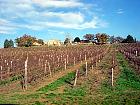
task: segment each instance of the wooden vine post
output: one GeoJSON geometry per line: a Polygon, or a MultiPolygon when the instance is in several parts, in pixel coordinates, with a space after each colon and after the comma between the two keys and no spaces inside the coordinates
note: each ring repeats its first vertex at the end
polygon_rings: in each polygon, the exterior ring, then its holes
{"type": "Polygon", "coordinates": [[[92,65],[92,71],[93,69],[93,63],[92,65]]]}
{"type": "Polygon", "coordinates": [[[10,76],[10,71],[9,64],[7,63],[8,75],[9,78],[10,76]]]}
{"type": "Polygon", "coordinates": [[[115,61],[115,57],[114,59],[115,55],[115,49],[114,52],[112,56],[112,65],[111,74],[112,72],[111,81],[113,87],[114,85],[114,73],[115,61]]]}
{"type": "Polygon", "coordinates": [[[39,57],[38,64],[40,68],[40,59],[39,57]]]}
{"type": "Polygon", "coordinates": [[[85,62],[87,60],[86,53],[85,55],[85,62]]]}
{"type": "Polygon", "coordinates": [[[136,58],[138,55],[138,51],[136,49],[136,58]]]}
{"type": "Polygon", "coordinates": [[[65,71],[67,68],[67,62],[65,58],[65,71]]]}
{"type": "Polygon", "coordinates": [[[57,55],[58,61],[58,68],[59,66],[59,61],[60,59],[57,55]]]}
{"type": "Polygon", "coordinates": [[[27,70],[28,58],[28,54],[25,62],[25,79],[24,77],[25,81],[25,88],[27,91],[27,85],[28,81],[27,83],[28,78],[27,74],[27,70]]]}
{"type": "Polygon", "coordinates": [[[76,86],[78,75],[78,68],[76,71],[75,77],[74,86],[76,86]]]}
{"type": "Polygon", "coordinates": [[[92,64],[91,62],[92,66],[91,68],[93,71],[93,64],[94,58],[92,56],[92,64]]]}
{"type": "Polygon", "coordinates": [[[50,63],[48,62],[49,71],[50,73],[50,77],[52,77],[51,68],[50,67],[50,63]]]}
{"type": "Polygon", "coordinates": [[[13,61],[9,62],[11,63],[11,68],[12,70],[13,61]]]}
{"type": "Polygon", "coordinates": [[[111,83],[112,81],[112,86],[114,86],[113,80],[114,76],[113,78],[114,73],[113,75],[114,70],[112,66],[112,79],[111,83]]]}
{"type": "Polygon", "coordinates": [[[100,61],[100,54],[99,56],[99,63],[100,61]]]}
{"type": "Polygon", "coordinates": [[[2,81],[2,66],[0,68],[1,72],[0,70],[1,76],[1,77],[0,77],[2,81]]]}
{"type": "Polygon", "coordinates": [[[44,74],[46,74],[46,67],[47,59],[45,62],[44,74]]]}
{"type": "Polygon", "coordinates": [[[69,55],[67,55],[67,65],[69,62],[69,55]]]}
{"type": "Polygon", "coordinates": [[[88,71],[87,64],[87,60],[86,62],[86,77],[87,75],[88,71]]]}
{"type": "Polygon", "coordinates": [[[74,58],[74,66],[75,64],[75,56],[74,58]]]}

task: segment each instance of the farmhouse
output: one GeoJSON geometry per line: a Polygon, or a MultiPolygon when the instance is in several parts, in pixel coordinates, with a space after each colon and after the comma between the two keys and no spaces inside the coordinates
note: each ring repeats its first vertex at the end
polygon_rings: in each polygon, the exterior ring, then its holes
{"type": "Polygon", "coordinates": [[[45,45],[52,46],[61,46],[62,44],[60,40],[50,40],[47,42],[45,42],[45,45]]]}
{"type": "Polygon", "coordinates": [[[39,42],[35,42],[34,41],[33,46],[41,46],[43,44],[37,43],[39,42]]]}

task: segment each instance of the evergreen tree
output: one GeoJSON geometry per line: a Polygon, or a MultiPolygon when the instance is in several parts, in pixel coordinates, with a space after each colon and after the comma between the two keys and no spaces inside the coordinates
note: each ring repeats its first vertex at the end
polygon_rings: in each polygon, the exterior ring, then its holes
{"type": "Polygon", "coordinates": [[[9,42],[7,38],[4,42],[4,48],[8,48],[9,46],[9,42]]]}
{"type": "Polygon", "coordinates": [[[10,42],[7,38],[4,42],[4,48],[9,48],[14,47],[14,43],[11,39],[10,42]]]}
{"type": "Polygon", "coordinates": [[[76,37],[74,40],[74,42],[80,42],[81,41],[79,37],[76,37]]]}
{"type": "Polygon", "coordinates": [[[13,40],[10,39],[9,43],[10,45],[10,47],[14,47],[14,43],[13,40]]]}
{"type": "Polygon", "coordinates": [[[127,38],[122,41],[122,43],[135,43],[135,42],[134,38],[130,35],[128,35],[127,38]]]}
{"type": "Polygon", "coordinates": [[[70,39],[68,38],[66,38],[64,42],[65,46],[66,45],[70,44],[70,39]]]}
{"type": "Polygon", "coordinates": [[[128,35],[126,39],[127,41],[127,43],[134,43],[134,40],[132,36],[130,35],[128,35]]]}

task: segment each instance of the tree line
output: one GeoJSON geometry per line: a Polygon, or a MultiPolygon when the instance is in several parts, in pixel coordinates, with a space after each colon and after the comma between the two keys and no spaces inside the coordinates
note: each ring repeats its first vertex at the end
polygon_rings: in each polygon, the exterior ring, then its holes
{"type": "MultiPolygon", "coordinates": [[[[96,33],[98,34],[93,35],[95,34],[87,34],[83,36],[85,40],[86,38],[87,42],[92,42],[100,44],[107,44],[105,43],[110,42],[111,44],[114,43],[136,43],[137,42],[136,38],[134,38],[130,35],[129,35],[125,38],[123,38],[119,36],[118,37],[110,36],[105,33],[96,33]]],[[[81,42],[80,38],[78,37],[77,36],[74,40],[74,42],[81,42]]]]}
{"type": "Polygon", "coordinates": [[[129,35],[125,38],[123,38],[119,36],[120,37],[116,37],[112,36],[110,38],[110,42],[113,43],[136,43],[137,42],[136,38],[134,38],[130,35],[129,35]]]}
{"type": "MultiPolygon", "coordinates": [[[[82,37],[86,40],[80,40],[80,38],[78,37],[75,38],[73,42],[83,42],[81,41],[88,43],[90,42],[103,44],[107,43],[109,38],[109,37],[110,36],[105,33],[96,33],[98,34],[93,35],[95,34],[87,34],[82,37]]],[[[70,39],[68,38],[66,38],[64,42],[64,44],[70,43],[70,39]]]]}
{"type": "MultiPolygon", "coordinates": [[[[106,44],[107,42],[114,43],[135,43],[137,42],[136,39],[135,39],[130,35],[128,35],[125,39],[121,37],[119,37],[109,36],[108,34],[104,33],[99,33],[95,34],[86,34],[82,37],[86,40],[82,40],[78,37],[75,38],[73,42],[76,43],[74,42],[78,43],[77,42],[79,43],[83,41],[87,43],[91,42],[97,44],[106,44]]],[[[34,46],[34,43],[37,43],[41,45],[44,45],[44,41],[41,39],[37,39],[36,37],[32,37],[31,35],[24,34],[23,36],[15,39],[15,44],[16,42],[17,47],[29,47],[34,46]]],[[[14,41],[6,39],[4,42],[4,48],[13,48],[14,46],[14,41]]],[[[68,38],[66,38],[64,42],[65,46],[66,45],[71,43],[71,40],[68,38]]]]}
{"type": "MultiPolygon", "coordinates": [[[[23,36],[15,39],[15,44],[16,42],[17,47],[29,47],[33,46],[35,42],[41,45],[45,44],[43,43],[45,42],[41,39],[37,39],[36,37],[32,37],[31,35],[24,34],[23,36]]],[[[4,42],[4,48],[13,48],[14,46],[14,42],[10,39],[11,40],[6,39],[4,42]]]]}

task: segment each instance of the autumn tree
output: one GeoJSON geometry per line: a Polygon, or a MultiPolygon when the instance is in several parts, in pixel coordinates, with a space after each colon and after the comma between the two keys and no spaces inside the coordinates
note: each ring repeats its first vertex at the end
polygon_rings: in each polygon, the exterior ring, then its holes
{"type": "Polygon", "coordinates": [[[114,41],[120,43],[125,39],[119,36],[117,37],[116,36],[114,40],[116,40],[114,41]]]}
{"type": "Polygon", "coordinates": [[[120,43],[125,39],[119,36],[115,37],[116,36],[111,36],[109,39],[110,43],[120,43]]]}
{"type": "Polygon", "coordinates": [[[31,37],[30,35],[25,35],[27,34],[23,35],[22,37],[15,39],[15,43],[16,42],[18,47],[28,47],[33,45],[33,43],[37,41],[35,37],[31,37]]]}
{"type": "Polygon", "coordinates": [[[98,42],[102,44],[107,43],[108,39],[109,39],[109,35],[108,35],[105,33],[97,33],[96,36],[98,42]]]}
{"type": "Polygon", "coordinates": [[[86,40],[92,41],[94,38],[94,34],[87,34],[83,36],[86,40]]]}

